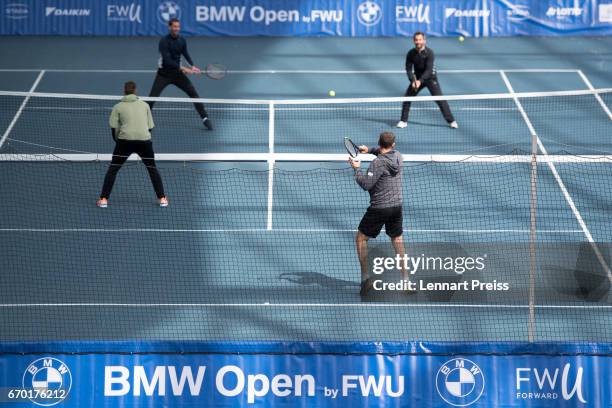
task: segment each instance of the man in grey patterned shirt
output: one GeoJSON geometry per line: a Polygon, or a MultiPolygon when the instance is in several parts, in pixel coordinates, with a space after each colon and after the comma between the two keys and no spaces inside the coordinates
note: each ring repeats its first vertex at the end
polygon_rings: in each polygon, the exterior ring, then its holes
{"type": "Polygon", "coordinates": [[[373,286],[373,279],[368,276],[368,240],[378,236],[384,224],[386,233],[390,237],[397,254],[403,257],[405,253],[403,242],[403,221],[402,208],[403,200],[402,181],[403,161],[400,152],[395,150],[395,135],[390,132],[382,132],[379,137],[378,146],[369,148],[365,146],[359,147],[361,153],[369,153],[376,156],[365,174],[360,170],[360,161],[350,160],[350,164],[355,170],[355,179],[358,185],[370,194],[370,205],[362,219],[359,225],[356,240],[357,249],[361,270],[361,295],[365,296],[373,286]]]}

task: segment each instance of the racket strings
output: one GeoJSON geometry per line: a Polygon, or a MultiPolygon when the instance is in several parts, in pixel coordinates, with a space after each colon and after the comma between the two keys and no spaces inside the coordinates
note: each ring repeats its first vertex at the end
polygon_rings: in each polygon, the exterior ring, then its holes
{"type": "Polygon", "coordinates": [[[349,138],[345,138],[344,142],[347,151],[352,158],[357,157],[357,156],[359,152],[358,148],[349,138]]]}
{"type": "Polygon", "coordinates": [[[214,63],[212,64],[208,64],[206,67],[206,71],[205,71],[207,76],[213,79],[220,79],[224,78],[227,72],[227,70],[225,66],[221,64],[214,63]]]}

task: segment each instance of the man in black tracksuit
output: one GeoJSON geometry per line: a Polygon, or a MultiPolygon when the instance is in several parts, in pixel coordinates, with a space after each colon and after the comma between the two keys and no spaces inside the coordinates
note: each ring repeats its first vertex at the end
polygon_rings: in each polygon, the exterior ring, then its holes
{"type": "MultiPolygon", "coordinates": [[[[405,66],[410,83],[405,93],[405,96],[416,96],[423,88],[427,87],[433,96],[439,96],[443,94],[439,84],[436,73],[434,52],[426,46],[425,34],[421,32],[416,32],[413,37],[415,47],[407,53],[405,66]]],[[[451,112],[447,101],[436,101],[445,119],[451,128],[457,128],[458,126],[451,112]]],[[[402,106],[401,120],[395,125],[399,128],[406,128],[411,102],[404,102],[402,106]]]]}
{"type": "MultiPolygon", "coordinates": [[[[186,74],[197,74],[201,72],[199,68],[195,66],[187,50],[186,40],[179,35],[180,29],[180,23],[178,19],[171,19],[169,22],[169,34],[161,38],[159,44],[159,50],[160,54],[159,67],[151,90],[149,96],[154,97],[159,96],[165,87],[172,84],[184,91],[191,98],[199,98],[198,93],[186,74]],[[181,66],[181,56],[184,56],[191,68],[181,66]]],[[[200,116],[205,127],[209,130],[213,129],[212,124],[205,109],[203,103],[194,103],[195,108],[200,116]]],[[[150,101],[149,104],[152,110],[154,102],[150,101]]]]}

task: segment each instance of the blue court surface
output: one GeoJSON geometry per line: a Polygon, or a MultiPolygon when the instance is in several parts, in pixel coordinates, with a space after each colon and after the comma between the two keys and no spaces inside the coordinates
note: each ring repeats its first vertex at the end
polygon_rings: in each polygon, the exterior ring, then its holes
{"type": "MultiPolygon", "coordinates": [[[[282,102],[287,100],[326,99],[328,90],[335,89],[338,98],[402,97],[407,83],[402,62],[409,43],[406,39],[191,39],[193,58],[225,61],[231,71],[223,81],[193,78],[202,98],[274,101],[274,120],[271,126],[269,104],[207,103],[217,129],[205,132],[190,103],[159,102],[152,111],[157,125],[152,137],[171,206],[158,209],[144,166],[130,161],[120,173],[108,210],[94,206],[108,163],[104,157],[91,161],[86,157],[111,154],[113,144],[106,121],[114,100],[0,95],[0,158],[0,256],[7,271],[0,289],[0,341],[71,340],[294,340],[571,341],[612,342],[612,304],[609,245],[612,240],[612,141],[612,94],[450,101],[460,129],[449,129],[433,102],[414,102],[408,129],[394,129],[402,104],[397,101],[343,104],[282,102]],[[408,254],[429,251],[468,255],[486,253],[490,261],[487,275],[473,272],[421,276],[428,282],[501,281],[510,283],[510,292],[469,294],[451,290],[359,298],[359,267],[354,244],[355,230],[368,204],[367,194],[359,189],[343,156],[342,137],[373,146],[380,131],[395,131],[399,150],[407,156],[404,180],[404,229],[408,254]],[[538,154],[547,160],[531,164],[532,128],[540,144],[538,154]],[[530,265],[529,249],[535,238],[539,253],[536,266],[530,265]],[[281,155],[274,164],[267,159],[271,153],[281,155]]],[[[470,40],[430,39],[438,57],[441,86],[447,95],[461,95],[582,90],[612,87],[612,38],[529,39],[502,38],[470,40]],[[594,57],[587,61],[568,51],[588,45],[594,57]]],[[[0,38],[0,75],[0,91],[118,95],[125,80],[135,80],[145,96],[154,78],[156,39],[49,38],[0,38]],[[76,47],[87,50],[74,59],[70,51],[76,47]]],[[[392,250],[384,233],[370,243],[372,253],[388,254],[392,250]]],[[[170,86],[162,96],[184,96],[170,86]]]]}

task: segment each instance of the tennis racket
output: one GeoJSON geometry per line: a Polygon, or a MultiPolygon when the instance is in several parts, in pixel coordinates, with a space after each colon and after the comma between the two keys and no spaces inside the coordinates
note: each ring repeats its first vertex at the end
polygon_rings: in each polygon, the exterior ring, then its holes
{"type": "Polygon", "coordinates": [[[358,156],[359,152],[359,147],[354,143],[353,143],[351,139],[345,136],[344,140],[344,144],[347,151],[351,158],[355,158],[358,156]]]}
{"type": "Polygon", "coordinates": [[[210,63],[212,64],[207,64],[203,73],[209,78],[215,80],[221,80],[226,76],[227,72],[227,68],[223,64],[217,63],[210,63]]]}

